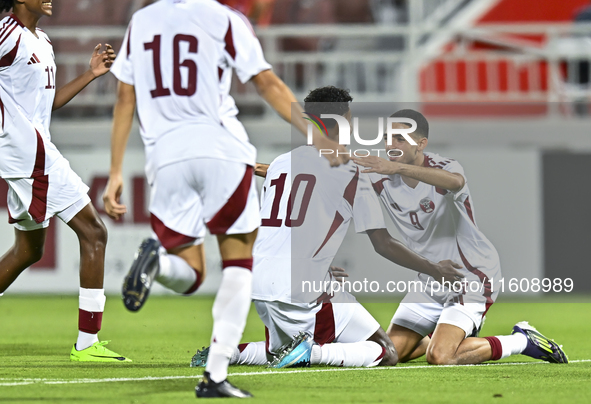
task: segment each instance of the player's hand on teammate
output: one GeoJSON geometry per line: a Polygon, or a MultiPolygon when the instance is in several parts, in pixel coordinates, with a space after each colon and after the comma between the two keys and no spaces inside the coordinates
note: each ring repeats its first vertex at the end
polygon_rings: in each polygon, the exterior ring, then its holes
{"type": "Polygon", "coordinates": [[[344,146],[339,144],[335,141],[330,139],[327,137],[322,135],[314,136],[313,144],[319,151],[323,150],[326,151],[322,154],[329,162],[331,167],[338,166],[342,164],[346,164],[350,159],[347,151],[344,146]],[[332,153],[328,153],[329,149],[333,151],[332,153]]]}
{"type": "Polygon", "coordinates": [[[333,266],[331,266],[329,270],[329,274],[330,273],[332,278],[338,282],[342,282],[341,283],[345,281],[345,278],[349,277],[349,276],[344,269],[339,267],[333,266]]]}
{"type": "Polygon", "coordinates": [[[103,200],[106,213],[111,217],[116,220],[120,219],[127,211],[126,205],[120,203],[123,186],[123,179],[121,175],[111,175],[109,179],[103,195],[103,200]]]}
{"type": "Polygon", "coordinates": [[[375,156],[369,156],[365,157],[357,157],[351,158],[355,163],[362,166],[367,169],[360,171],[363,173],[377,173],[381,174],[388,175],[396,174],[401,163],[396,162],[387,160],[383,158],[375,156]]]}
{"type": "Polygon", "coordinates": [[[102,44],[98,44],[94,49],[93,53],[90,60],[89,65],[91,71],[95,77],[101,76],[107,73],[110,69],[116,57],[115,52],[110,44],[106,44],[104,51],[100,52],[102,44]]]}
{"type": "Polygon", "coordinates": [[[435,280],[441,283],[446,282],[452,283],[460,281],[464,278],[464,274],[457,270],[463,268],[463,266],[450,260],[444,260],[439,262],[436,266],[437,272],[433,276],[435,280]]]}

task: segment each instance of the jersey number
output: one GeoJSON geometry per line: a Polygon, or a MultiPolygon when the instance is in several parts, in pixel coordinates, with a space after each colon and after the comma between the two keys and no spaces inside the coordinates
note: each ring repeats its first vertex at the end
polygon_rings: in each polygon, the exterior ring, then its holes
{"type": "MultiPolygon", "coordinates": [[[[304,222],[307,210],[309,206],[313,190],[317,179],[311,174],[299,174],[294,178],[289,197],[285,222],[286,227],[300,227],[304,222]],[[292,207],[302,182],[306,182],[299,211],[296,218],[292,220],[292,207]]],[[[266,219],[262,219],[261,226],[274,227],[280,227],[283,220],[278,218],[281,200],[285,186],[287,174],[282,173],[279,177],[271,181],[270,186],[276,187],[275,196],[272,205],[270,218],[266,219]]]]}
{"type": "MultiPolygon", "coordinates": [[[[198,41],[196,37],[190,35],[178,34],[173,38],[173,90],[176,95],[183,96],[191,96],[195,94],[197,89],[197,66],[194,60],[186,59],[180,62],[180,45],[182,41],[188,43],[188,52],[197,54],[198,48],[198,41]],[[181,67],[187,68],[188,82],[186,87],[183,87],[181,72],[181,67]]],[[[164,87],[162,80],[160,53],[161,47],[161,35],[154,35],[152,42],[144,43],[144,49],[147,51],[152,51],[152,59],[156,84],[156,88],[150,91],[152,98],[171,95],[170,89],[164,87]]]]}
{"type": "Polygon", "coordinates": [[[54,69],[55,68],[47,66],[45,70],[47,72],[48,80],[47,84],[45,87],[45,89],[55,89],[55,76],[54,69]]]}
{"type": "Polygon", "coordinates": [[[409,214],[411,222],[411,223],[416,229],[420,230],[424,230],[424,228],[420,224],[418,216],[416,212],[410,212],[409,214]]]}

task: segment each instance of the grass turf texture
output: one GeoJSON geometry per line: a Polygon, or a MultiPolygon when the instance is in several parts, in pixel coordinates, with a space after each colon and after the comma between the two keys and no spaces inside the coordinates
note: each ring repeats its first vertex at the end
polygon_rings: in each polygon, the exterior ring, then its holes
{"type": "MultiPolygon", "coordinates": [[[[189,369],[188,364],[196,348],[210,344],[212,298],[152,297],[140,313],[128,313],[115,295],[108,299],[101,334],[101,340],[112,340],[109,348],[132,359],[132,363],[110,364],[69,362],[69,352],[77,334],[77,297],[41,296],[8,296],[0,297],[0,403],[36,401],[62,403],[195,403],[194,388],[202,369],[189,369]]],[[[238,386],[249,390],[255,395],[254,402],[277,403],[331,402],[349,403],[400,402],[406,403],[511,402],[528,403],[591,402],[591,362],[578,362],[565,365],[554,365],[532,360],[522,355],[501,360],[504,365],[458,367],[429,367],[424,358],[389,369],[352,369],[319,367],[303,370],[269,370],[263,367],[230,367],[231,381],[238,386]]],[[[516,322],[527,319],[542,332],[563,344],[572,361],[591,359],[588,341],[591,329],[591,305],[587,303],[497,303],[491,308],[481,336],[507,334],[516,322]]],[[[370,302],[365,305],[383,326],[387,326],[396,307],[393,303],[370,302]]],[[[243,341],[262,340],[263,327],[255,312],[251,310],[243,341]]]]}

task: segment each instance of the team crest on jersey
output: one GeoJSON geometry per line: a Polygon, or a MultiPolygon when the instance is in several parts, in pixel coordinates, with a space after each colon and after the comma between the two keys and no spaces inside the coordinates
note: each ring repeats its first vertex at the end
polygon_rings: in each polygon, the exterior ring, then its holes
{"type": "Polygon", "coordinates": [[[435,206],[433,201],[428,198],[424,198],[418,203],[420,204],[420,208],[426,213],[432,213],[434,210],[435,206]]]}

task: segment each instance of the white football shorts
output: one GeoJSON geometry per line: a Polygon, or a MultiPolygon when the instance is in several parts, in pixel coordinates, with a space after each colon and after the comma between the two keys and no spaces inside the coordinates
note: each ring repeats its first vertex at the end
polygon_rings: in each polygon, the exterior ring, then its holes
{"type": "MultiPolygon", "coordinates": [[[[424,337],[434,331],[438,323],[450,324],[458,327],[464,330],[465,334],[465,338],[471,335],[474,330],[480,327],[484,316],[492,303],[481,302],[467,303],[463,304],[449,299],[436,299],[432,297],[425,291],[416,291],[408,293],[401,302],[392,319],[391,323],[395,324],[414,331],[424,337]]],[[[474,301],[479,300],[475,298],[469,301],[474,301]]]]}
{"type": "Polygon", "coordinates": [[[202,243],[207,227],[211,234],[249,234],[260,226],[259,204],[256,190],[253,167],[246,164],[211,158],[195,158],[163,166],[157,170],[151,189],[150,207],[152,228],[163,246],[168,250],[181,246],[202,243]]]}
{"type": "Polygon", "coordinates": [[[337,303],[325,302],[312,308],[305,305],[296,305],[283,302],[254,300],[255,307],[266,328],[266,337],[267,351],[272,354],[276,353],[281,346],[293,340],[293,336],[297,335],[300,331],[308,332],[319,345],[334,342],[349,343],[365,341],[373,335],[381,326],[360,303],[337,303]]]}
{"type": "Polygon", "coordinates": [[[51,173],[33,178],[9,178],[5,179],[9,187],[7,198],[9,217],[9,223],[13,224],[18,230],[29,231],[48,227],[50,217],[56,216],[67,223],[89,203],[88,188],[71,168],[67,160],[63,158],[54,164],[51,173]]]}

